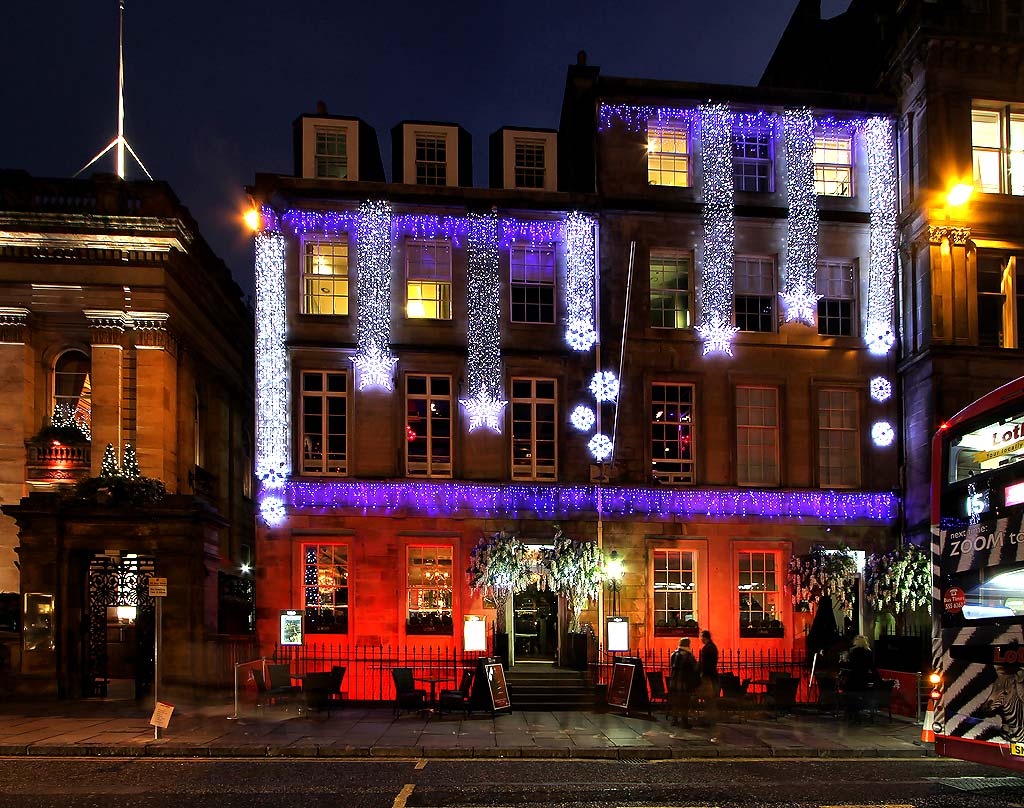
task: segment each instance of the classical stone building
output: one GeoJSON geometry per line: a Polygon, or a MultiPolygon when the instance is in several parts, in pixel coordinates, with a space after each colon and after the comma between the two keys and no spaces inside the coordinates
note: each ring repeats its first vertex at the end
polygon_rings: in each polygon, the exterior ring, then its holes
{"type": "Polygon", "coordinates": [[[249,632],[253,582],[243,572],[252,562],[251,462],[253,449],[251,316],[227,270],[202,239],[193,220],[168,187],[160,182],[127,182],[102,174],[88,180],[44,179],[9,170],[0,174],[0,295],[3,336],[0,351],[0,498],[5,516],[0,517],[0,588],[18,594],[23,621],[22,642],[10,654],[16,683],[25,690],[69,696],[106,694],[146,688],[152,677],[153,604],[146,583],[152,575],[169,579],[164,614],[168,682],[204,684],[213,673],[212,643],[249,632]],[[134,448],[142,475],[162,481],[169,496],[154,504],[127,505],[105,491],[84,501],[70,494],[79,480],[99,475],[106,445],[121,459],[127,446],[134,448]]]}
{"type": "MultiPolygon", "coordinates": [[[[470,188],[468,133],[454,123],[403,122],[393,131],[395,180],[385,183],[373,132],[357,119],[318,113],[297,119],[294,175],[258,175],[249,190],[260,217],[256,239],[257,313],[257,477],[261,479],[257,624],[265,651],[276,643],[281,610],[302,612],[308,641],[345,650],[357,645],[432,643],[461,650],[465,618],[495,619],[494,606],[469,590],[464,571],[480,536],[502,530],[517,532],[528,545],[550,545],[557,525],[575,539],[593,539],[624,562],[614,603],[607,590],[584,616],[604,644],[603,617],[613,611],[629,618],[631,648],[657,651],[708,627],[728,651],[801,650],[807,621],[786,592],[786,563],[815,543],[867,551],[890,546],[897,514],[893,335],[896,239],[895,133],[887,100],[604,77],[583,60],[569,69],[558,131],[503,128],[491,137],[490,188],[470,188]]],[[[508,605],[515,659],[565,659],[565,604],[532,586],[508,605]]]]}

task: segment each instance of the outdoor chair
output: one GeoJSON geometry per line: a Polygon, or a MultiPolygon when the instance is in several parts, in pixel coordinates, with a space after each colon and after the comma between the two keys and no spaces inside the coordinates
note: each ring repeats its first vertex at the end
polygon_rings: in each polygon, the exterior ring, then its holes
{"type": "Polygon", "coordinates": [[[257,690],[257,708],[261,709],[265,707],[293,703],[299,693],[299,688],[290,686],[286,688],[275,689],[268,684],[261,670],[252,671],[257,690]]]}
{"type": "Polygon", "coordinates": [[[645,672],[650,691],[650,700],[652,704],[661,704],[667,707],[668,703],[668,694],[666,690],[663,672],[659,670],[645,672]]]}
{"type": "Polygon", "coordinates": [[[402,711],[416,711],[422,714],[425,708],[425,703],[427,695],[426,691],[415,687],[412,668],[406,667],[392,669],[392,676],[395,687],[395,693],[394,716],[399,717],[402,711]]]}
{"type": "Polygon", "coordinates": [[[722,673],[719,677],[722,694],[719,703],[720,709],[735,714],[742,723],[742,713],[748,711],[752,705],[752,698],[748,691],[749,679],[741,682],[738,676],[732,673],[722,673]]]}
{"type": "Polygon", "coordinates": [[[792,712],[796,704],[796,697],[801,679],[794,677],[777,677],[774,682],[768,684],[765,699],[765,704],[773,709],[775,719],[784,712],[792,712]]]}
{"type": "Polygon", "coordinates": [[[331,692],[335,682],[335,677],[331,672],[307,673],[303,678],[303,685],[302,690],[307,710],[312,711],[326,711],[329,718],[332,706],[331,692]]]}
{"type": "Polygon", "coordinates": [[[272,695],[297,695],[301,691],[300,687],[291,684],[290,666],[287,664],[266,664],[269,690],[272,695]]]}
{"type": "Polygon", "coordinates": [[[459,689],[453,689],[442,690],[439,695],[439,710],[442,714],[446,711],[464,710],[468,718],[470,693],[473,677],[473,671],[465,670],[462,674],[459,689]]]}
{"type": "Polygon", "coordinates": [[[344,700],[344,695],[341,688],[347,668],[343,666],[332,666],[331,670],[332,682],[330,693],[330,699],[339,707],[343,706],[344,700]]]}

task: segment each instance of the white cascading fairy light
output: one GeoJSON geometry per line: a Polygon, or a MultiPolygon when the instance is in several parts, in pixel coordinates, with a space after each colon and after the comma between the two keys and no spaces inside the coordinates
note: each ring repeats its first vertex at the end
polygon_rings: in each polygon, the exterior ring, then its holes
{"type": "Polygon", "coordinates": [[[358,348],[352,360],[356,373],[358,390],[376,387],[391,391],[397,359],[390,350],[391,291],[392,209],[386,201],[365,201],[359,207],[356,217],[356,256],[357,262],[356,307],[358,348]]]}
{"type": "Polygon", "coordinates": [[[493,211],[485,214],[469,213],[468,218],[467,253],[467,383],[469,398],[459,400],[469,416],[469,432],[482,427],[501,433],[501,420],[506,402],[502,397],[502,379],[500,309],[496,302],[500,299],[500,284],[498,246],[499,238],[497,214],[493,211]]]}
{"type": "Polygon", "coordinates": [[[566,341],[576,351],[588,351],[597,341],[594,306],[595,302],[596,262],[595,223],[591,216],[573,210],[566,218],[564,230],[566,262],[566,302],[567,314],[566,341]]]}
{"type": "Polygon", "coordinates": [[[256,380],[255,400],[256,416],[256,443],[255,474],[265,489],[276,489],[283,486],[290,469],[290,417],[289,366],[286,339],[285,239],[276,226],[276,218],[271,210],[264,207],[261,211],[262,230],[255,236],[256,380]]]}
{"type": "Polygon", "coordinates": [[[735,239],[732,139],[734,115],[726,105],[703,105],[700,110],[701,152],[704,193],[703,221],[704,231],[702,281],[700,290],[701,322],[696,329],[703,343],[703,354],[720,353],[732,354],[732,340],[738,329],[732,324],[734,243],[735,239]]]}
{"type": "Polygon", "coordinates": [[[892,120],[886,117],[876,116],[868,119],[863,125],[868,174],[870,250],[867,313],[865,332],[865,340],[870,352],[879,355],[886,355],[895,342],[893,315],[896,256],[898,247],[897,212],[897,174],[892,120]]]}
{"type": "Polygon", "coordinates": [[[578,404],[572,411],[570,415],[570,420],[575,429],[582,431],[589,431],[594,425],[596,421],[596,414],[592,408],[583,404],[578,404]]]}
{"type": "Polygon", "coordinates": [[[785,289],[780,294],[786,322],[801,322],[810,326],[815,326],[819,296],[816,291],[817,248],[818,242],[818,210],[814,176],[814,121],[809,108],[787,110],[783,118],[783,133],[787,172],[787,192],[789,205],[785,254],[785,289]]]}

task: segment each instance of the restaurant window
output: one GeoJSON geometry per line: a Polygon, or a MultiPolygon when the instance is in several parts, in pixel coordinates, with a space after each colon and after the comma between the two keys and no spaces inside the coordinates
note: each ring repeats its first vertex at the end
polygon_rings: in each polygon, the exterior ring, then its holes
{"type": "Polygon", "coordinates": [[[739,637],[782,637],[784,633],[780,609],[779,574],[777,553],[773,551],[740,551],[738,556],[739,637]]]}
{"type": "Polygon", "coordinates": [[[409,239],[406,244],[407,306],[407,317],[411,319],[432,319],[451,320],[452,270],[451,244],[447,241],[419,240],[409,239]]]}
{"type": "Polygon", "coordinates": [[[308,544],[303,547],[304,563],[303,582],[305,605],[305,632],[310,633],[333,634],[347,634],[349,619],[349,575],[348,546],[339,544],[308,544]]]}
{"type": "Polygon", "coordinates": [[[663,482],[689,484],[695,482],[694,423],[694,386],[690,384],[654,383],[651,389],[651,446],[652,470],[654,478],[663,482]]]}
{"type": "Polygon", "coordinates": [[[736,191],[761,192],[772,192],[774,179],[772,152],[772,133],[735,133],[732,138],[734,187],[736,191]]]}
{"type": "Polygon", "coordinates": [[[775,260],[769,257],[737,256],[734,262],[734,288],[735,324],[741,331],[770,333],[776,330],[776,283],[775,260]]]}
{"type": "Polygon", "coordinates": [[[510,250],[510,318],[512,322],[538,324],[554,324],[556,319],[555,288],[555,251],[553,246],[517,245],[512,246],[510,250]]]}
{"type": "Polygon", "coordinates": [[[699,628],[696,552],[691,550],[659,550],[654,551],[654,571],[653,593],[655,636],[696,636],[699,628]]]}
{"type": "Polygon", "coordinates": [[[974,185],[982,193],[1024,195],[1024,112],[1016,112],[1005,106],[998,109],[972,108],[972,156],[974,185]]]}
{"type": "Polygon", "coordinates": [[[736,388],[737,454],[737,484],[746,486],[755,485],[778,486],[780,481],[779,447],[778,389],[774,388],[741,386],[736,388]]]}
{"type": "Polygon", "coordinates": [[[511,410],[512,414],[512,479],[539,480],[552,480],[556,479],[557,435],[557,420],[556,379],[514,378],[512,382],[511,410]]]}
{"type": "Polygon", "coordinates": [[[415,164],[416,184],[423,185],[442,186],[447,185],[447,142],[446,135],[440,134],[416,133],[415,138],[415,164]]]}
{"type": "Polygon", "coordinates": [[[540,189],[544,188],[545,180],[545,144],[543,140],[517,138],[514,142],[514,180],[516,188],[540,189]]]}
{"type": "Polygon", "coordinates": [[[814,138],[813,154],[815,191],[821,196],[853,197],[853,140],[851,135],[829,135],[817,134],[814,138]]]}
{"type": "Polygon", "coordinates": [[[859,486],[859,450],[860,438],[857,391],[851,388],[823,388],[818,391],[818,466],[819,488],[854,488],[859,486]]]}
{"type": "Polygon", "coordinates": [[[407,603],[406,634],[453,634],[453,551],[451,547],[428,546],[409,546],[408,552],[407,603]]]}
{"type": "Polygon", "coordinates": [[[1024,316],[1024,290],[1016,279],[1016,256],[983,250],[978,250],[977,255],[978,316],[978,347],[994,348],[1020,348],[1020,325],[1024,316]]]}
{"type": "Polygon", "coordinates": [[[819,295],[817,325],[819,334],[826,336],[854,336],[856,325],[856,268],[854,262],[847,260],[823,260],[818,262],[816,272],[816,288],[819,295]]]}
{"type": "Polygon", "coordinates": [[[672,123],[661,123],[651,122],[648,126],[647,134],[648,168],[648,182],[652,185],[683,187],[690,187],[690,163],[689,134],[685,125],[672,123]]]}
{"type": "Polygon", "coordinates": [[[692,293],[691,289],[692,275],[691,254],[679,252],[651,250],[649,262],[650,296],[650,325],[654,328],[690,328],[692,324],[691,311],[692,293]]]}
{"type": "Polygon", "coordinates": [[[302,459],[301,474],[339,475],[347,474],[347,422],[348,378],[346,372],[312,371],[301,371],[301,425],[302,459]]]}
{"type": "Polygon", "coordinates": [[[314,315],[347,315],[349,303],[349,252],[347,239],[331,240],[305,239],[303,243],[303,282],[302,313],[314,315]]]}
{"type": "Polygon", "coordinates": [[[406,465],[407,475],[413,477],[451,477],[452,471],[451,377],[438,375],[407,375],[406,380],[407,419],[406,428],[406,465]]]}
{"type": "Polygon", "coordinates": [[[347,133],[345,129],[322,128],[315,128],[315,174],[316,178],[341,179],[347,179],[348,175],[347,166],[347,133]]]}
{"type": "Polygon", "coordinates": [[[59,407],[63,414],[73,416],[76,422],[83,425],[88,429],[91,425],[91,360],[83,351],[69,350],[60,354],[54,363],[53,378],[53,415],[59,407]]]}

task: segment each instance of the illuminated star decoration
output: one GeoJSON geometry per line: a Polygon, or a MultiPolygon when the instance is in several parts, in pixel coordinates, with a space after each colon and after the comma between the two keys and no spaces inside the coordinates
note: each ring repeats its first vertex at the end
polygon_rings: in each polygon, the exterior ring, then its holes
{"type": "Polygon", "coordinates": [[[870,395],[872,399],[879,403],[883,403],[891,397],[892,391],[892,385],[889,380],[880,376],[878,376],[871,379],[870,384],[870,395]]]}
{"type": "Polygon", "coordinates": [[[260,504],[260,514],[265,523],[272,528],[282,524],[286,517],[286,511],[284,502],[280,497],[274,496],[268,496],[263,499],[260,504]]]}
{"type": "Polygon", "coordinates": [[[395,367],[398,359],[390,353],[392,213],[389,203],[382,201],[366,201],[360,205],[355,218],[357,236],[356,243],[357,268],[356,291],[356,305],[358,345],[356,355],[352,358],[359,390],[376,387],[392,392],[395,367]]]}
{"type": "Polygon", "coordinates": [[[619,392],[619,382],[614,372],[610,371],[598,371],[593,376],[590,383],[589,388],[595,398],[599,402],[610,402],[616,400],[619,392]]]}
{"type": "Polygon", "coordinates": [[[898,244],[897,213],[897,173],[892,120],[885,117],[872,117],[863,124],[867,158],[869,205],[869,239],[870,245],[868,299],[865,338],[869,351],[874,354],[883,355],[889,352],[895,342],[894,325],[894,297],[896,262],[898,244]]]}
{"type": "Polygon", "coordinates": [[[731,341],[737,328],[731,326],[734,287],[733,276],[735,226],[734,219],[734,184],[732,150],[734,115],[725,105],[705,105],[700,108],[701,154],[704,189],[703,223],[704,231],[704,258],[703,281],[700,288],[701,322],[696,330],[703,341],[703,354],[722,352],[732,356],[731,341]]]}
{"type": "Polygon", "coordinates": [[[895,436],[895,432],[891,424],[886,421],[880,421],[873,424],[871,431],[872,440],[875,445],[879,447],[888,447],[893,443],[895,436]]]}
{"type": "Polygon", "coordinates": [[[588,448],[593,458],[599,462],[606,460],[610,456],[612,449],[612,441],[608,436],[601,433],[593,435],[588,444],[588,448]]]}
{"type": "Polygon", "coordinates": [[[499,233],[497,214],[493,211],[485,214],[468,213],[467,254],[467,358],[466,371],[469,399],[459,399],[469,416],[469,432],[484,427],[500,433],[502,429],[501,419],[507,401],[502,398],[502,374],[500,313],[497,303],[500,298],[500,282],[498,253],[499,233]]]}
{"type": "Polygon", "coordinates": [[[588,351],[597,341],[594,310],[596,266],[595,237],[595,222],[591,216],[574,211],[568,214],[564,228],[566,259],[566,297],[567,319],[566,340],[572,349],[581,352],[588,351]]]}
{"type": "Polygon", "coordinates": [[[782,125],[787,171],[787,193],[789,204],[787,219],[784,280],[785,288],[780,294],[786,322],[800,322],[813,327],[816,321],[817,303],[821,296],[816,294],[817,248],[818,236],[818,209],[814,175],[814,121],[809,108],[785,111],[782,125]]]}
{"type": "Polygon", "coordinates": [[[589,431],[593,426],[596,421],[595,411],[588,406],[581,404],[575,407],[571,413],[570,418],[572,424],[578,431],[589,431]]]}

